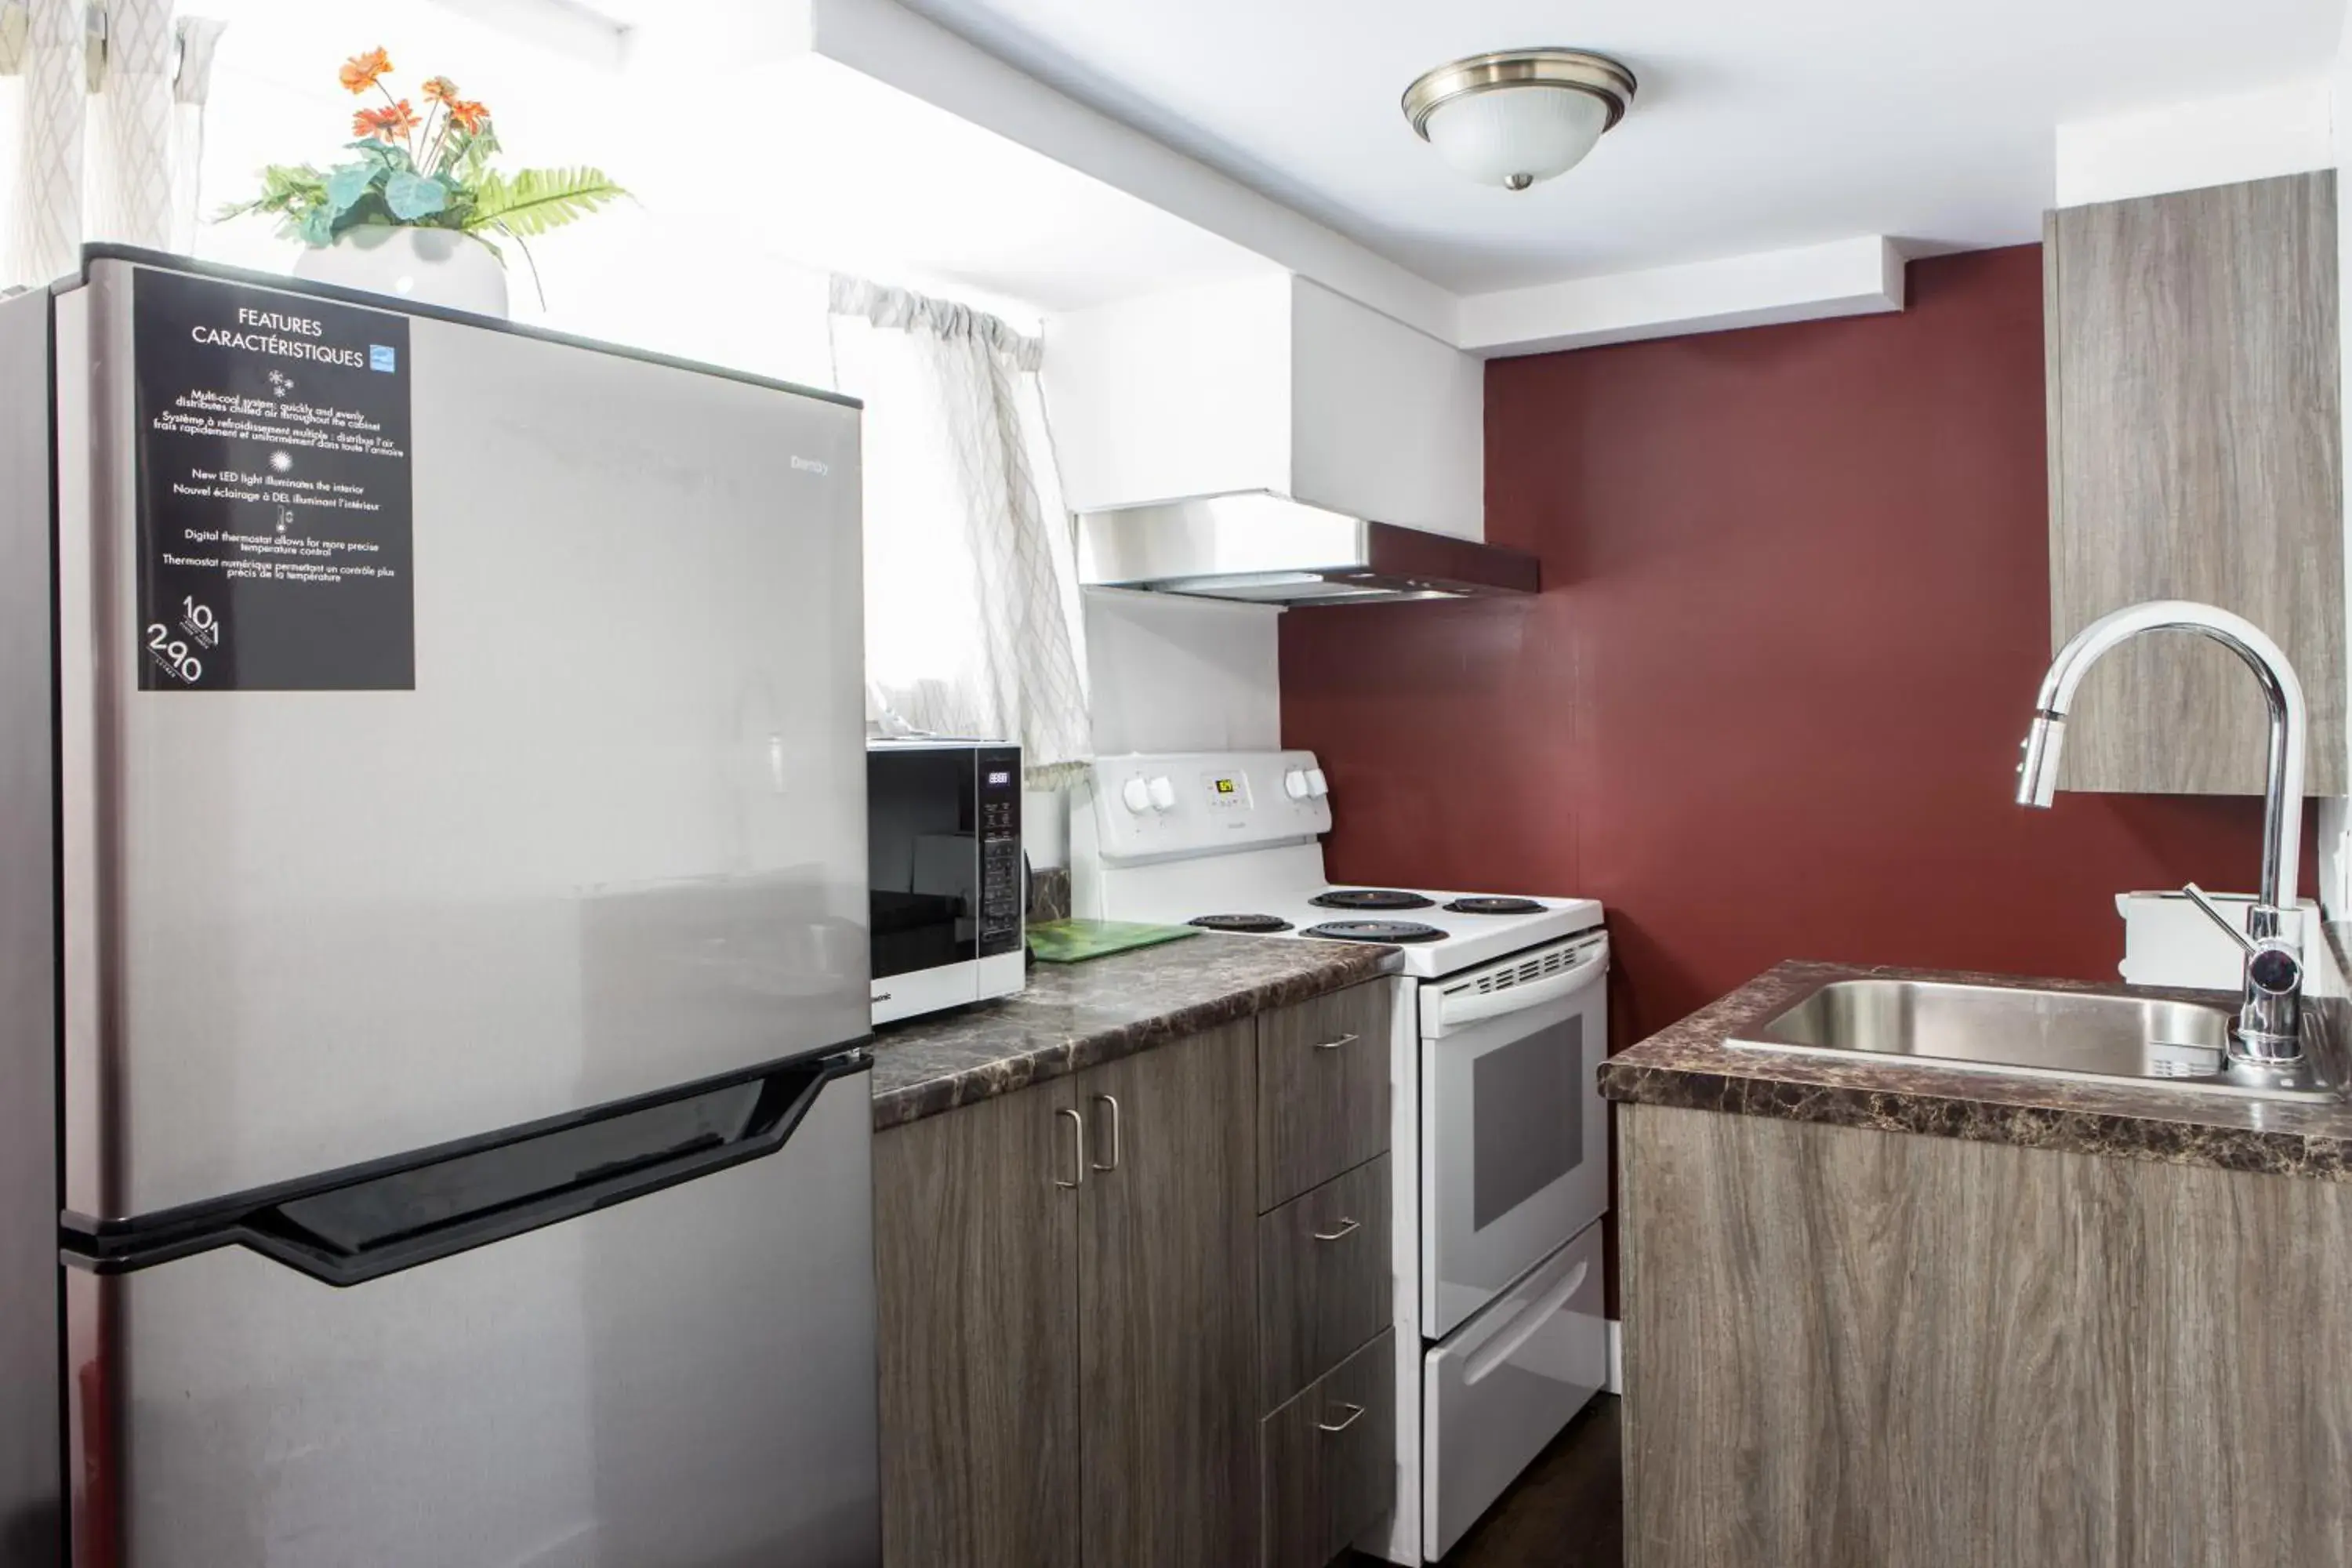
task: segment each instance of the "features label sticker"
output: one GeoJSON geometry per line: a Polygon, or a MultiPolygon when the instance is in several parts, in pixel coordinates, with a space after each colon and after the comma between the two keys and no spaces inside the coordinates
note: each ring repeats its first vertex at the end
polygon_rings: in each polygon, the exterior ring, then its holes
{"type": "Polygon", "coordinates": [[[415,686],[410,358],[404,316],[142,267],[132,277],[138,526],[139,686],[145,690],[413,690],[415,686]]]}

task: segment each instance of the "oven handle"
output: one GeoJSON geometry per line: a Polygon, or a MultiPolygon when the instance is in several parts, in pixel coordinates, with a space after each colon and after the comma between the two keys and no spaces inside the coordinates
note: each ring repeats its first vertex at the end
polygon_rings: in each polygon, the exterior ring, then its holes
{"type": "Polygon", "coordinates": [[[1590,1268],[1589,1260],[1580,1261],[1565,1279],[1522,1311],[1517,1320],[1470,1356],[1465,1364],[1464,1385],[1476,1384],[1516,1354],[1562,1308],[1584,1283],[1590,1268]]]}
{"type": "Polygon", "coordinates": [[[1577,992],[1607,966],[1609,954],[1605,945],[1589,959],[1555,974],[1538,980],[1484,993],[1472,992],[1442,995],[1437,1022],[1439,1034],[1488,1018],[1533,1008],[1577,992]]]}

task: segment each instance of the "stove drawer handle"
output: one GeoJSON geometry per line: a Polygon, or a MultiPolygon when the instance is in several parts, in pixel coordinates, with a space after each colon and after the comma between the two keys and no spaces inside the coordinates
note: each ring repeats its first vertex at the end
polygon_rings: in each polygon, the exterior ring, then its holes
{"type": "Polygon", "coordinates": [[[1356,1033],[1347,1033],[1330,1040],[1318,1043],[1314,1048],[1319,1051],[1328,1051],[1339,1049],[1357,1041],[1360,1037],[1356,1033]]]}

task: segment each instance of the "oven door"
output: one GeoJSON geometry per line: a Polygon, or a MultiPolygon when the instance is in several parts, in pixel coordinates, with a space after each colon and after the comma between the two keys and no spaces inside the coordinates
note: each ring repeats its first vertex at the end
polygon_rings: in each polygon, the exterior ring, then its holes
{"type": "Polygon", "coordinates": [[[1605,932],[1573,939],[1420,987],[1422,1100],[1422,1331],[1424,1339],[1441,1340],[1599,1216],[1607,1206],[1605,1110],[1595,1075],[1606,1047],[1605,980],[1609,953],[1605,932]]]}

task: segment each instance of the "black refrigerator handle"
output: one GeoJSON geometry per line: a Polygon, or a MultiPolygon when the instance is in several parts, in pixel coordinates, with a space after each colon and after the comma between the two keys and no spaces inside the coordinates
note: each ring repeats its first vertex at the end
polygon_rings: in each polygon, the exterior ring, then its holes
{"type": "Polygon", "coordinates": [[[206,1213],[95,1236],[68,1231],[63,1240],[68,1261],[103,1275],[136,1270],[226,1245],[239,1245],[329,1286],[351,1287],[642,1196],[772,1154],[787,1143],[819,1098],[835,1080],[870,1069],[870,1056],[859,1052],[800,1063],[654,1103],[415,1162],[387,1171],[240,1205],[209,1205],[206,1213]]]}

